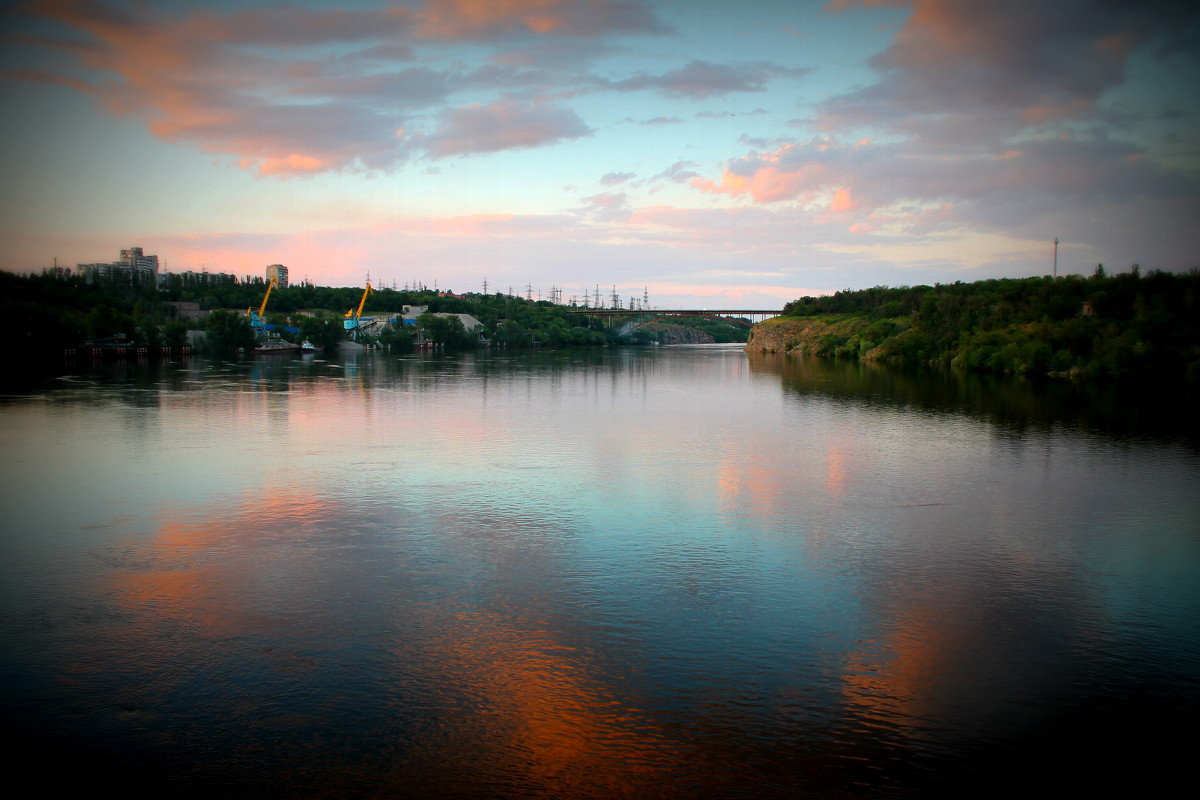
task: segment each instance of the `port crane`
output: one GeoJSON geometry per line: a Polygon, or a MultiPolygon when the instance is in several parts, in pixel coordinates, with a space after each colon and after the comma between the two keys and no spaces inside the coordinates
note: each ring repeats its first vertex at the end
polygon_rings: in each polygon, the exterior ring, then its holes
{"type": "Polygon", "coordinates": [[[356,339],[358,334],[369,329],[377,324],[378,320],[371,318],[365,320],[361,319],[361,314],[368,295],[375,292],[368,280],[358,307],[349,309],[344,316],[344,328],[350,335],[352,339],[356,339]]]}
{"type": "Polygon", "coordinates": [[[265,311],[272,289],[278,287],[278,282],[276,277],[272,276],[267,286],[267,290],[263,300],[257,312],[254,311],[253,307],[248,307],[245,317],[249,318],[251,327],[257,330],[263,329],[266,327],[264,319],[265,311]]]}

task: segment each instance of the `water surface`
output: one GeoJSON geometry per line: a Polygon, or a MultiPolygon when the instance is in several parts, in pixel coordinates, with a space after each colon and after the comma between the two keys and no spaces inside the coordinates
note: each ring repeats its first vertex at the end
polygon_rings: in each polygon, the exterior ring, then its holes
{"type": "Polygon", "coordinates": [[[19,757],[52,751],[66,763],[141,793],[356,797],[675,797],[916,796],[1030,784],[1077,788],[1129,781],[1143,789],[1182,770],[1200,694],[1200,454],[1186,397],[1150,403],[1111,389],[896,371],[876,366],[747,354],[730,347],[671,347],[577,352],[203,362],[88,367],[0,400],[3,453],[0,580],[4,727],[19,757]]]}

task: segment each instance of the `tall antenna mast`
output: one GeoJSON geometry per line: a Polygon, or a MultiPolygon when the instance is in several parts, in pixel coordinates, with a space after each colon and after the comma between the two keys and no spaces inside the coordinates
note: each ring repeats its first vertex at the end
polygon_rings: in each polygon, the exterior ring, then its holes
{"type": "Polygon", "coordinates": [[[1054,250],[1053,273],[1055,280],[1057,277],[1057,270],[1058,250],[1059,240],[1057,235],[1054,240],[1054,250]]]}

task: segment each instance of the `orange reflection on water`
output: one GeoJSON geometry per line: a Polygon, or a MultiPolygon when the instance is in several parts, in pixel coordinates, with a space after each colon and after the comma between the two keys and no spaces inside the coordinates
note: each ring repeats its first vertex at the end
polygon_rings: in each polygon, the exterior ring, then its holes
{"type": "Polygon", "coordinates": [[[826,452],[826,471],[825,488],[828,493],[835,495],[845,495],[847,480],[847,469],[846,456],[835,444],[831,443],[826,452]]]}
{"type": "Polygon", "coordinates": [[[273,486],[268,483],[248,491],[230,508],[170,509],[160,512],[161,522],[150,537],[129,550],[118,568],[109,574],[114,597],[125,610],[181,621],[207,635],[235,635],[253,627],[258,615],[248,608],[247,594],[260,595],[269,581],[286,571],[297,586],[319,565],[291,562],[280,564],[273,558],[275,544],[301,526],[320,523],[348,513],[339,505],[312,493],[294,493],[281,483],[273,486]]]}
{"type": "Polygon", "coordinates": [[[915,730],[921,727],[921,721],[936,710],[938,687],[947,685],[948,664],[963,646],[961,631],[956,631],[952,620],[947,620],[943,609],[931,603],[915,602],[889,615],[892,624],[881,641],[861,643],[859,649],[850,653],[843,674],[843,695],[851,706],[868,720],[881,725],[915,730]]]}
{"type": "Polygon", "coordinates": [[[470,691],[482,698],[490,713],[483,715],[491,724],[484,742],[474,743],[481,766],[498,759],[504,770],[520,772],[520,783],[561,796],[663,796],[663,773],[678,762],[663,745],[664,735],[653,728],[643,713],[624,702],[626,697],[601,684],[590,672],[580,653],[531,620],[523,620],[491,611],[471,610],[458,613],[434,657],[470,691]]]}
{"type": "Polygon", "coordinates": [[[779,511],[786,500],[784,493],[786,487],[780,482],[778,469],[771,464],[726,459],[720,463],[717,479],[717,484],[722,509],[730,511],[748,506],[755,515],[766,519],[779,511]]]}

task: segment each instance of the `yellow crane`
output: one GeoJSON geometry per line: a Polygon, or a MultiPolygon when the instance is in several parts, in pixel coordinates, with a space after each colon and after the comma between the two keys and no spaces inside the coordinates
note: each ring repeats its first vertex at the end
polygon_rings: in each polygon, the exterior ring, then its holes
{"type": "Polygon", "coordinates": [[[264,323],[265,308],[266,308],[271,291],[278,286],[277,277],[272,275],[267,286],[267,290],[263,300],[256,314],[251,306],[248,308],[245,316],[250,319],[252,327],[261,327],[264,323]]]}
{"type": "Polygon", "coordinates": [[[360,302],[357,307],[349,309],[345,314],[344,327],[346,331],[350,332],[352,338],[363,328],[369,327],[375,323],[375,320],[368,320],[366,325],[362,325],[360,317],[368,295],[375,292],[368,281],[360,302]]]}
{"type": "Polygon", "coordinates": [[[346,312],[345,317],[357,319],[361,316],[361,313],[368,295],[374,291],[369,282],[367,282],[363,295],[357,309],[351,309],[346,312]]]}

